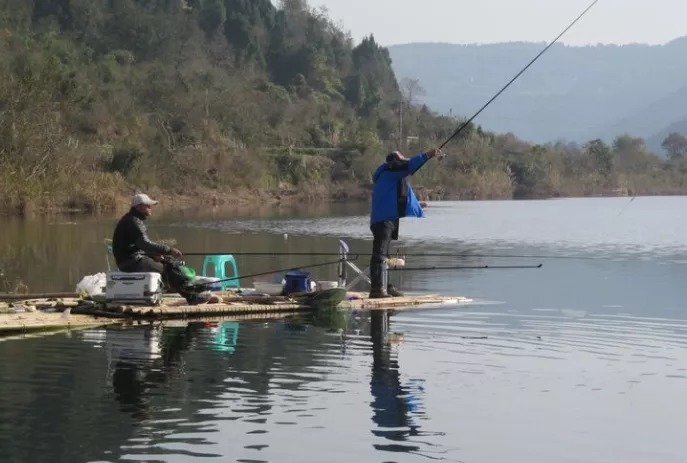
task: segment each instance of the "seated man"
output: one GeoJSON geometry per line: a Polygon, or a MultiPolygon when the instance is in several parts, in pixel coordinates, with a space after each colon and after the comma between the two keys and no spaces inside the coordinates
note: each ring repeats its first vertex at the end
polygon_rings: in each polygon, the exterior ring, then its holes
{"type": "Polygon", "coordinates": [[[123,272],[157,272],[161,274],[164,282],[178,292],[190,302],[202,302],[209,299],[209,293],[199,293],[191,286],[186,286],[191,282],[182,275],[175,263],[162,256],[182,257],[182,251],[163,244],[155,243],[148,238],[145,220],[152,214],[152,207],[158,203],[145,194],[135,194],[131,202],[131,208],[119,221],[114,231],[112,242],[113,253],[118,269],[123,272]]]}

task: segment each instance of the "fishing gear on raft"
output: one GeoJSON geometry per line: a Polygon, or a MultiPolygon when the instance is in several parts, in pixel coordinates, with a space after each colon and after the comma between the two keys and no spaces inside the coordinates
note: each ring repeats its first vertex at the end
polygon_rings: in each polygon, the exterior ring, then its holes
{"type": "Polygon", "coordinates": [[[272,274],[300,270],[300,269],[321,267],[335,264],[339,264],[347,260],[354,260],[358,258],[356,257],[352,259],[340,259],[318,264],[304,265],[286,268],[267,271],[253,274],[241,275],[209,282],[201,283],[195,283],[187,286],[193,288],[211,286],[218,283],[260,276],[270,275],[272,274]]]}

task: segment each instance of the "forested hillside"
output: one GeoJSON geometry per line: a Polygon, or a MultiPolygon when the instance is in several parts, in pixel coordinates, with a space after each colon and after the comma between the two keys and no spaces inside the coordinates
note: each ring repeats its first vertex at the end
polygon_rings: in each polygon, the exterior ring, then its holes
{"type": "MultiPolygon", "coordinates": [[[[379,46],[371,35],[357,45],[325,15],[300,0],[286,0],[277,8],[268,0],[0,0],[0,210],[21,212],[38,208],[112,209],[119,199],[138,189],[164,194],[222,198],[250,197],[258,200],[287,193],[315,198],[367,197],[371,172],[390,148],[413,152],[443,142],[461,121],[437,115],[415,100],[423,89],[413,80],[396,81],[388,50],[379,46]]],[[[642,140],[624,137],[611,146],[597,140],[583,146],[532,146],[512,136],[487,133],[470,125],[449,148],[450,156],[425,168],[414,182],[429,196],[449,198],[499,198],[612,193],[622,189],[648,193],[675,193],[687,188],[681,154],[666,162],[647,153],[642,140]]]]}

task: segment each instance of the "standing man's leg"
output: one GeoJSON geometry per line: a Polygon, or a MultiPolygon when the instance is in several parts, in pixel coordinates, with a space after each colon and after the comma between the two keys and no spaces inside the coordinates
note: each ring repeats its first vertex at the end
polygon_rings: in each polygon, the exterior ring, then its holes
{"type": "Polygon", "coordinates": [[[383,265],[389,251],[394,225],[392,221],[383,221],[372,224],[370,228],[373,234],[373,244],[372,255],[370,261],[370,270],[371,290],[369,296],[371,298],[380,298],[389,297],[386,290],[383,286],[383,265]]]}
{"type": "MultiPolygon", "coordinates": [[[[385,255],[387,259],[390,255],[390,245],[392,240],[398,240],[399,236],[399,218],[391,222],[391,237],[385,250],[385,255]]],[[[397,289],[391,284],[390,280],[387,280],[387,285],[386,290],[389,296],[394,297],[403,297],[404,293],[401,292],[397,289]]]]}

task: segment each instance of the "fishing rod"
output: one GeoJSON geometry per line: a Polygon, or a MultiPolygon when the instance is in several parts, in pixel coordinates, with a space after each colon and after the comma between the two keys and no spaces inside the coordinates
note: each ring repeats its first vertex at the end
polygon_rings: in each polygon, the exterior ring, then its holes
{"type": "MultiPolygon", "coordinates": [[[[235,256],[340,256],[340,253],[324,252],[235,252],[228,251],[224,252],[203,252],[183,253],[184,256],[212,256],[227,255],[229,254],[235,256]]],[[[357,259],[360,255],[372,255],[370,254],[360,254],[357,253],[348,255],[353,259],[357,259]]]]}
{"type": "Polygon", "coordinates": [[[439,148],[442,149],[455,137],[461,132],[485,109],[509,87],[513,83],[535,62],[572,27],[600,0],[595,0],[571,23],[550,43],[537,55],[496,94],[485,104],[469,119],[460,126],[458,128],[439,148]]]}
{"type": "Polygon", "coordinates": [[[344,261],[344,259],[337,259],[339,260],[316,264],[299,266],[282,269],[278,269],[259,273],[245,275],[241,275],[229,278],[227,278],[205,283],[200,283],[189,285],[189,287],[201,287],[214,285],[221,282],[233,281],[238,279],[269,275],[276,273],[286,272],[308,268],[313,268],[326,266],[340,263],[344,261]]]}
{"type": "Polygon", "coordinates": [[[484,269],[537,269],[542,268],[543,264],[537,264],[539,265],[523,266],[492,266],[488,265],[480,266],[442,266],[420,267],[416,267],[408,268],[404,267],[396,268],[389,268],[388,271],[418,271],[441,270],[461,270],[484,269]]]}
{"type": "MultiPolygon", "coordinates": [[[[533,254],[529,255],[525,254],[520,255],[506,254],[461,254],[439,253],[397,253],[391,257],[429,257],[452,258],[467,258],[471,257],[490,258],[512,258],[553,259],[598,260],[600,257],[588,256],[582,256],[562,255],[558,256],[552,255],[537,255],[533,254]]],[[[338,253],[324,252],[239,252],[228,252],[186,253],[183,256],[213,256],[230,254],[234,256],[301,256],[341,256],[338,253]]],[[[352,260],[361,257],[370,257],[373,253],[356,253],[350,255],[352,260]]]]}

